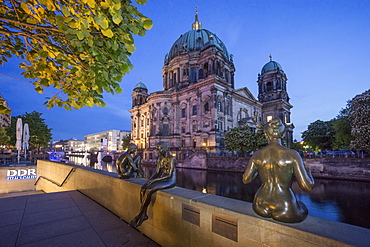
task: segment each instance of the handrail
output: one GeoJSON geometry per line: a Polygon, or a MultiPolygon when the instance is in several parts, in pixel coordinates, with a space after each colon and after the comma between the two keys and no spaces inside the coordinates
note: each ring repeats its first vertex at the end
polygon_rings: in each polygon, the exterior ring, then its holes
{"type": "Polygon", "coordinates": [[[72,173],[73,172],[74,172],[76,168],[72,168],[69,172],[65,178],[62,182],[63,183],[59,184],[56,182],[50,179],[43,176],[39,176],[35,183],[33,184],[36,185],[41,178],[42,178],[58,186],[58,187],[62,187],[63,185],[72,173]]]}

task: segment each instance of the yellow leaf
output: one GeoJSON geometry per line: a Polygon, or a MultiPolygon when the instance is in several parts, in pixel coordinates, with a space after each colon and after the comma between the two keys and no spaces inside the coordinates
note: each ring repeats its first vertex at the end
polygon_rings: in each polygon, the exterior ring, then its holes
{"type": "Polygon", "coordinates": [[[29,9],[27,4],[23,2],[21,3],[21,7],[27,14],[31,15],[32,13],[30,9],[29,9]]]}
{"type": "Polygon", "coordinates": [[[92,8],[95,8],[95,3],[96,5],[95,0],[87,0],[87,4],[92,8]]]}
{"type": "Polygon", "coordinates": [[[121,3],[119,2],[120,3],[114,4],[113,8],[117,10],[121,9],[121,3]]]}
{"type": "Polygon", "coordinates": [[[101,30],[103,35],[107,37],[112,38],[114,36],[113,32],[109,29],[104,30],[103,28],[102,30],[101,30]]]}

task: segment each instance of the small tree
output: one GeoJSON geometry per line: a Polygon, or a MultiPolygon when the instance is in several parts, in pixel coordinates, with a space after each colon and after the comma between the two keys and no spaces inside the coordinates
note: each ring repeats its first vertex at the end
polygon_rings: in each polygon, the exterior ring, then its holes
{"type": "Polygon", "coordinates": [[[351,147],[355,149],[363,149],[370,153],[370,90],[365,91],[365,92],[354,97],[351,104],[349,118],[351,125],[351,133],[353,137],[353,141],[351,143],[351,147]]]}
{"type": "Polygon", "coordinates": [[[338,115],[335,119],[331,120],[333,129],[334,131],[334,136],[335,140],[333,146],[334,144],[334,149],[349,149],[352,138],[351,131],[351,126],[349,118],[350,107],[352,102],[348,100],[346,108],[342,109],[338,115]]]}
{"type": "Polygon", "coordinates": [[[129,134],[125,135],[122,139],[122,147],[125,151],[128,147],[129,142],[130,144],[131,138],[131,134],[129,134]]]}
{"type": "Polygon", "coordinates": [[[29,141],[30,147],[36,148],[38,149],[47,147],[52,138],[51,128],[49,128],[45,123],[45,119],[41,118],[42,113],[34,111],[33,112],[24,114],[16,117],[12,117],[12,122],[10,126],[8,126],[7,131],[8,136],[10,136],[10,145],[15,145],[16,139],[16,123],[18,118],[22,118],[23,124],[28,123],[29,127],[30,135],[30,139],[29,141]]]}
{"type": "Polygon", "coordinates": [[[248,126],[241,127],[236,127],[227,132],[225,136],[225,146],[227,150],[232,151],[236,151],[242,153],[244,156],[249,153],[257,150],[267,145],[267,140],[262,130],[260,129],[255,132],[248,126]]]}
{"type": "Polygon", "coordinates": [[[311,146],[315,149],[332,149],[333,145],[334,137],[334,131],[332,127],[332,125],[330,121],[326,121],[316,120],[316,121],[308,125],[308,129],[303,132],[302,133],[302,138],[304,142],[311,146]]]}
{"type": "Polygon", "coordinates": [[[10,141],[10,137],[7,134],[4,128],[0,125],[0,146],[8,145],[9,141],[10,141]]]}

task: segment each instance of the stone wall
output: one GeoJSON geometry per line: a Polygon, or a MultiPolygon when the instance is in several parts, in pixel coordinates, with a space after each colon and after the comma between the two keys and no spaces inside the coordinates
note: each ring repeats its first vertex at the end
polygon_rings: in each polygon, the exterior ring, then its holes
{"type": "MultiPolygon", "coordinates": [[[[317,158],[315,159],[303,159],[305,164],[311,168],[312,173],[314,177],[327,178],[344,179],[348,179],[370,181],[370,158],[317,158]]],[[[231,171],[244,172],[248,164],[250,157],[207,157],[206,160],[207,168],[208,170],[231,171]]]]}
{"type": "MultiPolygon", "coordinates": [[[[369,229],[359,227],[309,216],[305,221],[295,224],[285,224],[260,217],[253,212],[251,203],[176,187],[155,193],[154,202],[149,207],[148,214],[150,218],[141,225],[138,230],[163,246],[213,246],[218,247],[251,246],[368,246],[369,229]]],[[[141,185],[145,183],[145,179],[131,179],[123,180],[118,178],[118,174],[94,170],[89,168],[48,161],[38,161],[37,167],[38,177],[42,176],[37,183],[37,190],[42,190],[46,192],[55,192],[69,190],[77,190],[93,199],[114,213],[127,222],[131,221],[138,212],[140,206],[139,193],[141,185]],[[57,186],[65,181],[63,186],[57,186]]]]}
{"type": "Polygon", "coordinates": [[[32,166],[12,166],[0,167],[0,193],[6,193],[26,191],[30,191],[35,190],[34,184],[37,179],[31,177],[36,171],[36,166],[34,165],[32,166]]]}

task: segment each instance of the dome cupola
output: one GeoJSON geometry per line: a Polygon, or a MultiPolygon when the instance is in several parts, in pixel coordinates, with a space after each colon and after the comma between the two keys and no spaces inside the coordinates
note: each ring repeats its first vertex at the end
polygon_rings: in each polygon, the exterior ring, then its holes
{"type": "Polygon", "coordinates": [[[229,54],[225,45],[217,36],[217,35],[213,33],[206,29],[202,29],[202,24],[198,20],[198,12],[196,12],[195,21],[192,25],[192,29],[179,37],[174,43],[171,48],[167,56],[167,63],[175,57],[182,54],[186,54],[190,52],[199,51],[203,50],[211,46],[215,46],[221,50],[227,60],[231,59],[230,58],[229,54]]]}
{"type": "Polygon", "coordinates": [[[282,66],[277,62],[272,60],[272,56],[270,54],[269,58],[270,56],[270,61],[264,65],[261,71],[261,75],[262,74],[269,71],[278,70],[282,70],[282,66]]]}
{"type": "Polygon", "coordinates": [[[140,82],[135,85],[134,90],[137,89],[146,89],[147,91],[147,88],[145,84],[140,81],[140,82]]]}

